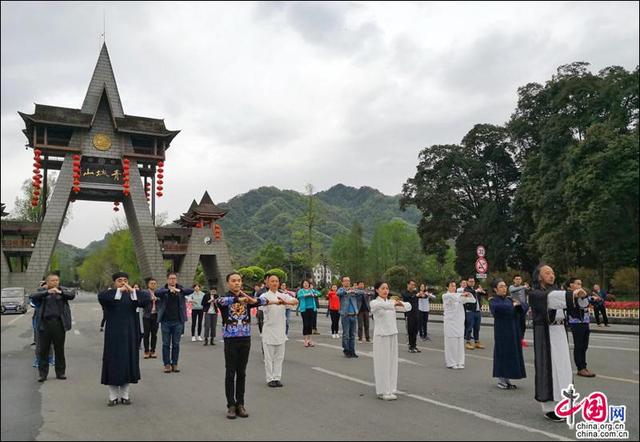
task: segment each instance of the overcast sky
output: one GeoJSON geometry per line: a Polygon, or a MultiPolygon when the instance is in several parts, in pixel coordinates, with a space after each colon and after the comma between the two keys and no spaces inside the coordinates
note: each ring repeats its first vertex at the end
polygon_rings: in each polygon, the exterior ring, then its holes
{"type": "MultiPolygon", "coordinates": [[[[631,70],[638,66],[639,2],[565,3],[192,3],[2,3],[1,50],[1,198],[11,212],[22,182],[31,175],[32,151],[24,149],[23,123],[16,111],[33,113],[33,102],[80,109],[99,53],[105,11],[106,39],[125,114],[165,119],[167,129],[181,129],[167,153],[164,197],[159,200],[158,211],[167,211],[172,221],[207,189],[217,203],[262,185],[302,191],[307,182],[322,191],[338,183],[359,187],[367,184],[389,195],[400,193],[402,184],[414,174],[419,149],[433,144],[457,143],[475,123],[505,123],[516,106],[517,88],[529,82],[546,82],[560,65],[576,61],[590,61],[594,72],[606,66],[619,65],[631,70]]],[[[117,219],[109,203],[76,202],[72,205],[73,219],[61,233],[61,240],[82,247],[104,235],[117,219]]]]}

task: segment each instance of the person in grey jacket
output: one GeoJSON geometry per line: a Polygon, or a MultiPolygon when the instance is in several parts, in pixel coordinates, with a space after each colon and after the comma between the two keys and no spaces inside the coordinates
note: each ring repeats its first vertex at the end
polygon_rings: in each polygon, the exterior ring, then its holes
{"type": "Polygon", "coordinates": [[[54,273],[49,273],[46,278],[46,286],[29,296],[36,303],[40,303],[40,308],[38,322],[38,328],[40,348],[39,361],[39,382],[43,382],[47,379],[49,368],[48,360],[52,341],[55,353],[55,370],[57,379],[66,379],[66,363],[64,353],[64,345],[66,333],[72,326],[71,312],[68,301],[74,299],[76,294],[73,290],[60,286],[60,277],[54,273]]]}
{"type": "Polygon", "coordinates": [[[515,275],[513,281],[513,285],[509,286],[509,296],[513,299],[518,301],[521,306],[527,306],[527,310],[520,309],[516,310],[517,319],[521,333],[521,347],[528,347],[524,337],[526,329],[526,323],[528,307],[526,292],[530,288],[528,284],[524,284],[521,275],[515,275]]]}

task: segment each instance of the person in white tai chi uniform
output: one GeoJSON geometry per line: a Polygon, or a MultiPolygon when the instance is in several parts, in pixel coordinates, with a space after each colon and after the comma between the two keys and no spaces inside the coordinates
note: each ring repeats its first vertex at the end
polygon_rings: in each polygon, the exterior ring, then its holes
{"type": "Polygon", "coordinates": [[[444,311],[444,346],[446,367],[453,369],[463,369],[465,364],[464,341],[465,317],[465,312],[463,304],[476,302],[474,297],[468,292],[456,293],[456,282],[452,280],[447,284],[448,292],[443,294],[442,298],[444,311]]]}
{"type": "Polygon", "coordinates": [[[555,413],[555,403],[563,399],[561,391],[574,382],[566,330],[564,308],[571,315],[576,316],[580,309],[588,306],[587,292],[581,288],[573,291],[559,290],[555,284],[555,275],[553,269],[547,265],[540,265],[533,273],[532,282],[533,288],[529,294],[529,302],[533,313],[534,335],[535,369],[535,399],[541,403],[544,415],[548,419],[555,422],[561,422],[565,420],[555,413]]]}
{"type": "Polygon", "coordinates": [[[281,379],[283,363],[285,352],[285,344],[288,339],[286,335],[286,310],[290,308],[294,307],[298,304],[298,300],[286,293],[279,291],[280,283],[279,277],[274,274],[267,274],[266,278],[268,290],[259,297],[268,300],[268,304],[262,306],[264,316],[264,320],[261,337],[263,346],[266,380],[269,387],[282,387],[281,379]]]}
{"type": "Polygon", "coordinates": [[[384,400],[394,400],[398,397],[394,394],[397,390],[398,360],[398,342],[397,338],[398,332],[396,321],[396,311],[407,312],[412,308],[410,303],[389,299],[389,285],[385,282],[377,282],[374,286],[377,297],[369,303],[374,322],[373,348],[374,373],[377,397],[384,400]]]}

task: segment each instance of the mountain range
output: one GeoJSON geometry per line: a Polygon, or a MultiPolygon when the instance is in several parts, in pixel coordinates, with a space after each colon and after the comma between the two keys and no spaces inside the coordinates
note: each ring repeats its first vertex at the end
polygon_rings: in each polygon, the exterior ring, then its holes
{"type": "MultiPolygon", "coordinates": [[[[294,230],[301,227],[300,222],[308,209],[308,196],[293,190],[281,190],[274,187],[261,187],[234,197],[226,203],[219,203],[218,206],[228,210],[227,214],[220,222],[235,265],[248,265],[264,245],[272,242],[284,248],[287,253],[292,246],[294,251],[298,251],[293,242],[294,230]]],[[[402,219],[411,225],[416,225],[420,218],[420,212],[412,207],[403,212],[399,208],[400,195],[388,196],[370,187],[356,188],[338,184],[329,189],[315,194],[317,220],[313,235],[320,242],[327,255],[333,239],[336,235],[346,233],[352,228],[354,221],[358,221],[363,227],[365,240],[370,240],[378,223],[387,222],[395,218],[402,219]]],[[[108,233],[104,239],[92,242],[84,250],[59,241],[56,249],[60,263],[81,262],[83,258],[106,243],[108,233]]]]}

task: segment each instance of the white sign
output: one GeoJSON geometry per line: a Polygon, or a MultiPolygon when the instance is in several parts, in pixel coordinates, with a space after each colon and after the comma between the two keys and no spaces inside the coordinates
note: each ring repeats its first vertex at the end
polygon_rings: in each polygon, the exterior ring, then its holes
{"type": "Polygon", "coordinates": [[[486,251],[484,246],[483,245],[479,245],[476,250],[476,253],[479,258],[485,257],[486,255],[486,251]]]}
{"type": "Polygon", "coordinates": [[[487,279],[487,274],[485,273],[476,273],[476,279],[487,279]]]}

